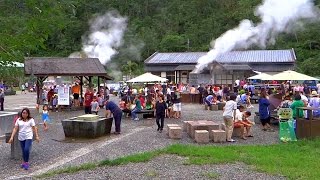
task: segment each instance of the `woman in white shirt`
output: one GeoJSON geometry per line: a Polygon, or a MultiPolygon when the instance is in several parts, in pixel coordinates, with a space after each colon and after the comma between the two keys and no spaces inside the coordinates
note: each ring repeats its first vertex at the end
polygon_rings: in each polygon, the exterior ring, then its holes
{"type": "Polygon", "coordinates": [[[21,164],[21,168],[23,168],[26,170],[30,169],[29,168],[29,157],[32,144],[33,137],[33,133],[34,131],[36,141],[39,142],[39,138],[37,128],[36,128],[34,119],[30,116],[30,112],[28,108],[24,108],[19,115],[19,118],[16,120],[14,129],[13,129],[11,137],[9,140],[9,143],[12,143],[15,135],[18,131],[18,139],[20,142],[22,150],[23,163],[21,164]]]}

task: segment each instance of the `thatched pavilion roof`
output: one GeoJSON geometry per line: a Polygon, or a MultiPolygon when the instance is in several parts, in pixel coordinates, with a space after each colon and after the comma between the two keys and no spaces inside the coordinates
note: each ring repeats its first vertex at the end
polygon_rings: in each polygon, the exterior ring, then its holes
{"type": "Polygon", "coordinates": [[[107,79],[113,79],[107,73],[104,67],[100,62],[98,58],[68,58],[48,57],[50,58],[44,57],[33,57],[31,58],[25,58],[25,64],[24,68],[25,72],[25,75],[44,76],[97,76],[104,77],[107,79]]]}

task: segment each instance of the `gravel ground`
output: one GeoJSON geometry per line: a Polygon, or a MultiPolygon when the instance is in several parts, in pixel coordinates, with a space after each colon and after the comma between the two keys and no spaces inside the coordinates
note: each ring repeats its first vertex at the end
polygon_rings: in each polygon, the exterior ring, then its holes
{"type": "MultiPolygon", "coordinates": [[[[146,151],[162,148],[174,143],[195,144],[184,132],[182,140],[170,140],[165,133],[158,133],[156,130],[155,119],[150,120],[146,119],[136,122],[129,119],[124,119],[122,123],[122,134],[117,136],[113,135],[93,140],[65,140],[63,131],[60,120],[83,114],[83,111],[73,111],[71,112],[55,112],[51,114],[54,123],[50,125],[48,133],[43,131],[40,127],[40,134],[41,140],[40,144],[34,143],[31,155],[31,169],[27,172],[22,170],[18,167],[19,161],[10,159],[10,146],[4,143],[0,143],[0,157],[1,159],[0,164],[1,170],[0,175],[0,179],[12,178],[12,176],[29,175],[37,174],[43,168],[55,169],[71,165],[78,165],[87,162],[92,162],[107,159],[113,159],[119,157],[146,151]]],[[[187,104],[182,106],[182,120],[169,119],[165,119],[165,123],[175,123],[182,124],[182,121],[191,120],[212,120],[219,123],[223,121],[221,111],[208,111],[204,110],[203,106],[196,104],[187,104]]],[[[218,146],[225,145],[260,144],[269,144],[278,143],[278,132],[263,132],[258,125],[253,127],[254,137],[247,140],[237,139],[236,143],[225,143],[219,144],[211,143],[209,144],[218,146]]],[[[99,174],[106,179],[100,171],[109,172],[113,173],[106,173],[112,178],[118,177],[117,173],[121,174],[121,170],[113,172],[108,167],[103,170],[99,169],[92,171],[86,171],[72,175],[73,179],[77,178],[82,179],[85,177],[99,180],[98,176],[92,176],[95,174],[99,174]]],[[[132,175],[127,178],[123,176],[126,179],[135,179],[135,173],[145,174],[142,170],[148,163],[144,164],[128,164],[125,169],[127,174],[132,175]]],[[[236,165],[210,166],[205,168],[213,167],[213,171],[224,174],[225,168],[230,169],[241,169],[241,172],[247,170],[244,164],[234,164],[236,165]]],[[[148,177],[144,175],[139,177],[143,179],[158,178],[170,178],[172,174],[174,180],[180,178],[170,171],[163,169],[169,173],[164,173],[165,177],[148,177]]],[[[171,166],[170,161],[164,161],[165,165],[161,161],[154,167],[164,167],[171,166]]],[[[199,176],[199,174],[187,174],[179,179],[199,176]]],[[[60,175],[56,178],[69,178],[69,175],[60,175]]],[[[40,120],[40,115],[36,115],[36,120],[40,120]]],[[[253,112],[257,110],[257,104],[252,111],[253,112]]],[[[173,161],[171,165],[175,166],[177,162],[173,161]]],[[[191,169],[185,172],[193,173],[191,169]]],[[[156,163],[159,161],[155,160],[150,163],[156,163]]],[[[230,174],[235,174],[238,172],[230,172],[230,174]]],[[[198,166],[186,166],[190,168],[198,166]]],[[[122,168],[114,167],[117,170],[122,168]]],[[[104,115],[101,110],[100,115],[104,115]]],[[[252,179],[249,175],[247,179],[252,179]]],[[[272,177],[263,176],[271,179],[272,177]]],[[[201,179],[207,177],[198,177],[201,179]]],[[[202,170],[202,167],[197,168],[202,170]]]]}
{"type": "Polygon", "coordinates": [[[252,168],[242,163],[229,164],[217,165],[203,165],[199,166],[195,165],[184,165],[184,163],[187,159],[186,158],[170,155],[165,155],[153,159],[153,160],[146,163],[131,163],[127,165],[122,166],[110,167],[100,167],[94,170],[87,171],[83,171],[79,173],[70,175],[62,174],[51,179],[53,180],[58,179],[70,180],[77,179],[79,180],[84,179],[130,179],[134,180],[161,179],[182,179],[186,180],[203,179],[219,179],[223,180],[238,179],[254,180],[258,179],[269,180],[285,179],[284,177],[278,176],[273,176],[262,173],[255,172],[252,168]]]}

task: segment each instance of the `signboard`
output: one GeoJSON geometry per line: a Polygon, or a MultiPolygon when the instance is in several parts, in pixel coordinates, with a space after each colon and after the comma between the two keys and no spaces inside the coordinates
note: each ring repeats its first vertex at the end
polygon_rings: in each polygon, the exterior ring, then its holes
{"type": "Polygon", "coordinates": [[[58,105],[69,105],[70,103],[70,97],[69,90],[69,86],[64,86],[66,87],[59,87],[58,90],[58,105]]]}

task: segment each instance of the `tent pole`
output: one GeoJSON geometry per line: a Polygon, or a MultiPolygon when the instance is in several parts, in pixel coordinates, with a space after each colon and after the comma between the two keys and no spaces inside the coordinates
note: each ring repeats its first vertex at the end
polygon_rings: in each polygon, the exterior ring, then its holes
{"type": "Polygon", "coordinates": [[[97,94],[101,93],[100,92],[100,76],[98,76],[98,85],[97,94]]]}
{"type": "Polygon", "coordinates": [[[80,78],[80,95],[81,101],[80,106],[83,106],[83,99],[84,101],[83,96],[83,76],[80,76],[79,80],[80,78]]]}

